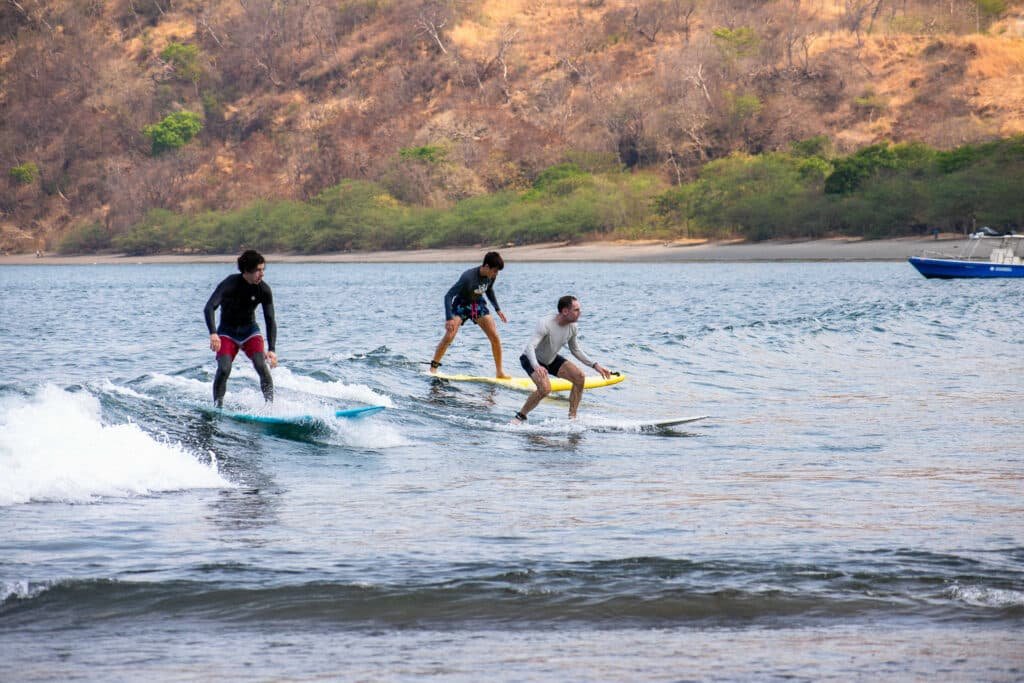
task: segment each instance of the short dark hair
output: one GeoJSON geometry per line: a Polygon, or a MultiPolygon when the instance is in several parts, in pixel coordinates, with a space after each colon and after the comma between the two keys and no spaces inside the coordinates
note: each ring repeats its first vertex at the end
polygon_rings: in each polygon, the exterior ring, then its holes
{"type": "Polygon", "coordinates": [[[503,259],[499,253],[495,251],[491,251],[484,256],[483,265],[493,268],[499,271],[503,270],[504,266],[504,262],[503,259]]]}
{"type": "Polygon", "coordinates": [[[252,272],[256,270],[258,266],[265,263],[265,258],[258,252],[254,250],[247,250],[240,255],[237,260],[237,265],[240,272],[245,273],[252,272]]]}
{"type": "Polygon", "coordinates": [[[557,309],[560,313],[564,309],[571,308],[573,302],[577,300],[577,298],[571,295],[566,295],[561,297],[560,297],[557,303],[557,309]]]}

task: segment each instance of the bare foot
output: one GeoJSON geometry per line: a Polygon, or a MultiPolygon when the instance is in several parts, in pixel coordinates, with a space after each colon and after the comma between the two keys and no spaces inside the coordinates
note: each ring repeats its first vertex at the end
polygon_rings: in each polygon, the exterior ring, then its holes
{"type": "Polygon", "coordinates": [[[496,374],[496,378],[501,379],[511,379],[511,376],[506,374],[502,371],[501,371],[496,374]]]}

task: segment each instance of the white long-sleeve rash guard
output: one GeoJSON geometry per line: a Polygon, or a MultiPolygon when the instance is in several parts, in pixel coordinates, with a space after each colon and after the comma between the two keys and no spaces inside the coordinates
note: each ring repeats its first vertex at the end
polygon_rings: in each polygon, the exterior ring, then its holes
{"type": "Polygon", "coordinates": [[[568,345],[570,351],[580,362],[589,367],[593,367],[595,363],[591,360],[579,345],[577,337],[577,323],[571,323],[563,326],[558,323],[558,313],[540,319],[533,335],[523,351],[534,368],[551,363],[563,346],[568,345]]]}

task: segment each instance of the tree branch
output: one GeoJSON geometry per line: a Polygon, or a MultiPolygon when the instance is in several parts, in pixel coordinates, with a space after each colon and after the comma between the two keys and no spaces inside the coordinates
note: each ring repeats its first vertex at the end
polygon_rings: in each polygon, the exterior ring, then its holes
{"type": "Polygon", "coordinates": [[[421,34],[427,34],[435,41],[442,53],[449,54],[441,39],[440,32],[447,23],[447,17],[438,23],[434,18],[428,18],[425,14],[420,14],[416,24],[421,34]]]}

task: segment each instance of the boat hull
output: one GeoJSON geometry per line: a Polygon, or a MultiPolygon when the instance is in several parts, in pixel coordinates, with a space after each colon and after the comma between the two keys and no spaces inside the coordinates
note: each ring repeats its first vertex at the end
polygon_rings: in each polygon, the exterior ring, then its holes
{"type": "Polygon", "coordinates": [[[957,278],[1017,278],[1024,277],[1024,265],[1014,265],[993,263],[985,261],[968,261],[952,259],[944,259],[920,257],[910,257],[909,262],[926,278],[952,279],[957,278]]]}

